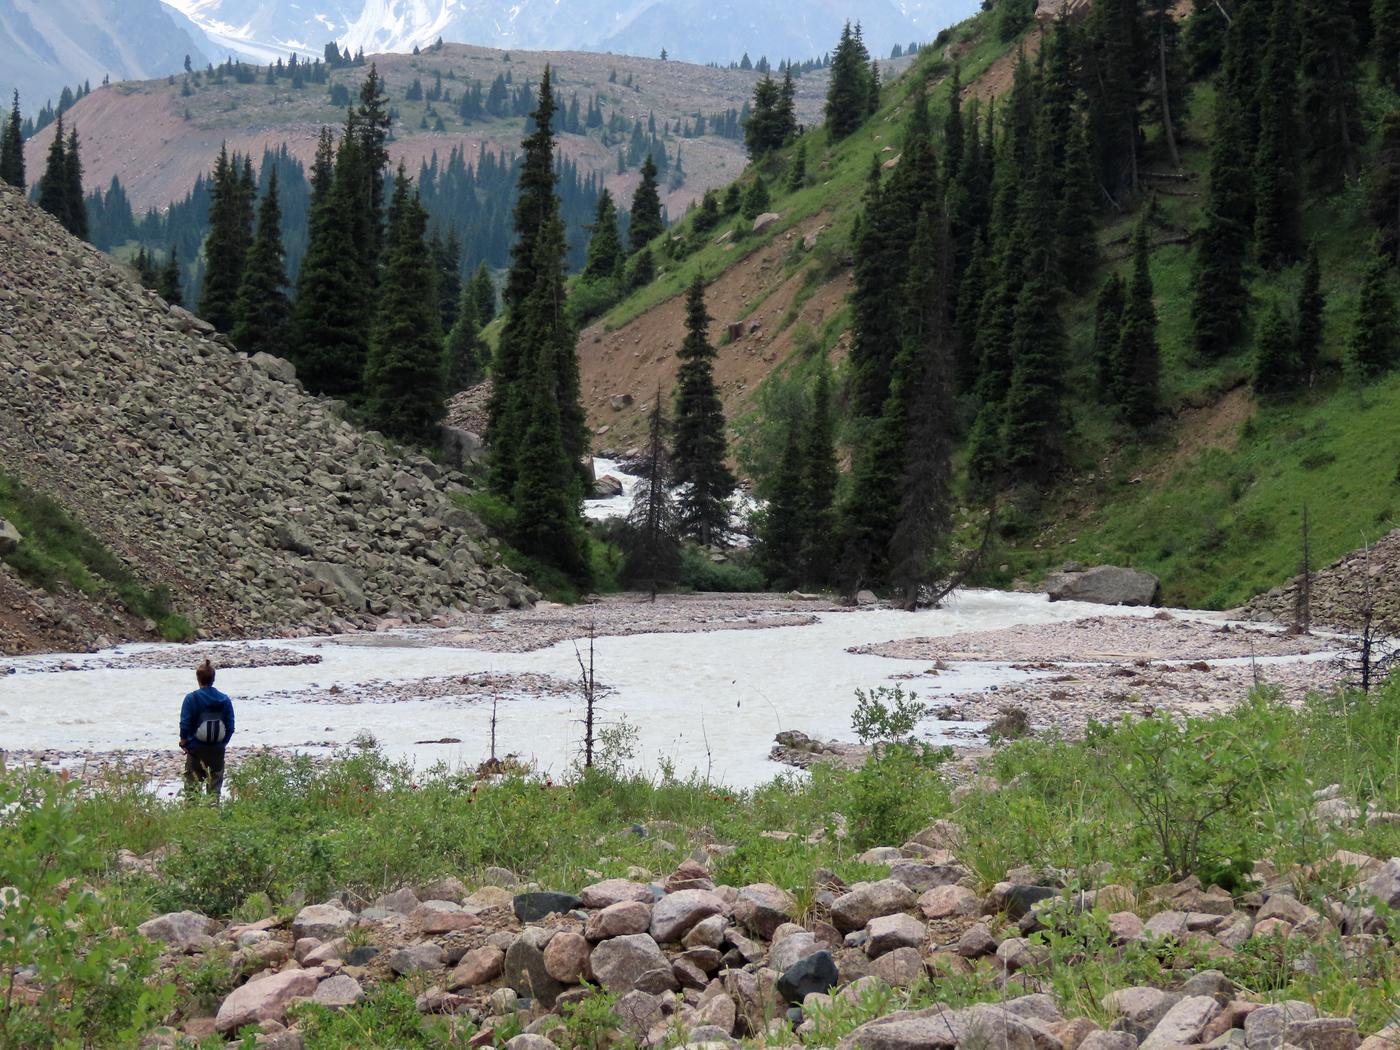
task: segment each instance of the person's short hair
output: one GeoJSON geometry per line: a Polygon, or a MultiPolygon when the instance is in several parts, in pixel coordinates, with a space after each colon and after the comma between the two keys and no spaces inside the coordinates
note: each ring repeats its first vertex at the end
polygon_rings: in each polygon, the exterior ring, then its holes
{"type": "Polygon", "coordinates": [[[209,687],[213,685],[215,680],[215,669],[209,660],[205,659],[196,669],[196,676],[198,684],[202,687],[209,687]]]}

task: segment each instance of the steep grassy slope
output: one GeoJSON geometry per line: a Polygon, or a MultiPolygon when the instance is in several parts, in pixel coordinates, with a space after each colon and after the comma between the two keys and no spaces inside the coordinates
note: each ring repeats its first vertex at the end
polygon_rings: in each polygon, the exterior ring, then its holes
{"type": "MultiPolygon", "coordinates": [[[[1182,130],[1184,178],[1154,178],[1132,211],[1102,217],[1100,239],[1104,261],[1093,287],[1115,268],[1126,272],[1129,236],[1144,207],[1154,207],[1152,269],[1169,418],[1144,437],[1124,432],[1094,399],[1090,355],[1093,294],[1064,302],[1074,356],[1068,385],[1075,393],[1074,470],[1038,507],[1014,508],[984,581],[1033,580],[1065,560],[1131,564],[1160,574],[1167,603],[1230,608],[1287,579],[1298,563],[1301,509],[1310,508],[1314,564],[1329,561],[1395,526],[1400,502],[1400,380],[1394,377],[1362,389],[1344,377],[1342,361],[1370,231],[1362,185],[1308,208],[1305,225],[1320,251],[1327,306],[1322,373],[1313,388],[1294,400],[1260,405],[1249,388],[1252,350],[1247,344],[1216,363],[1194,361],[1189,348],[1190,235],[1201,223],[1214,99],[1211,84],[1197,84],[1182,130]]],[[[785,307],[736,347],[721,346],[719,372],[735,431],[751,438],[739,457],[744,468],[761,473],[776,443],[771,425],[821,352],[839,364],[849,340],[848,313],[829,293],[849,278],[849,240],[872,155],[886,161],[896,155],[905,99],[916,75],[926,79],[936,128],[947,108],[949,59],[960,58],[967,97],[989,98],[1008,85],[1015,50],[989,40],[990,18],[984,14],[954,29],[949,49],[923,54],[912,72],[886,90],[884,109],[857,134],[833,149],[821,129],[805,138],[813,184],[794,194],[780,190],[787,157],[774,160],[768,173],[780,221],[760,235],[746,235],[744,222],[722,243],[719,233],[585,333],[580,346],[591,409],[600,447],[624,448],[639,430],[646,394],[667,383],[671,359],[662,340],[679,338],[674,299],[698,270],[720,283],[713,311],[720,326],[758,314],[772,301],[785,307]],[[649,368],[635,390],[611,391],[608,360],[629,349],[649,368]],[[634,408],[615,413],[604,393],[633,392],[634,408]],[[827,293],[821,317],[803,316],[801,305],[827,293]],[[746,349],[757,359],[733,377],[731,361],[746,349]],[[799,234],[823,226],[811,251],[803,249],[799,234]],[[657,336],[648,347],[631,347],[646,332],[657,336]]],[[[1273,299],[1291,307],[1302,274],[1300,267],[1255,279],[1256,316],[1273,299]]],[[[1372,121],[1397,101],[1389,96],[1369,99],[1372,121]]],[[[1031,52],[1037,43],[1035,29],[1022,44],[1031,52]]],[[[1166,171],[1160,159],[1147,168],[1166,171]]]]}

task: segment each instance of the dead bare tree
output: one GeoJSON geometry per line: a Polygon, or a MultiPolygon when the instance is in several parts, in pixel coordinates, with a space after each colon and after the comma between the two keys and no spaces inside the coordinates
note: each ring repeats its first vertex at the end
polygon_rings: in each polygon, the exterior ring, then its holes
{"type": "Polygon", "coordinates": [[[1362,549],[1361,595],[1354,612],[1354,619],[1357,625],[1357,649],[1341,658],[1348,684],[1368,695],[1373,685],[1382,682],[1395,664],[1400,653],[1395,644],[1396,626],[1378,609],[1371,568],[1371,546],[1368,542],[1362,549]]]}
{"type": "Polygon", "coordinates": [[[590,620],[588,632],[588,654],[586,662],[576,642],[574,647],[580,670],[580,686],[585,702],[584,733],[584,769],[592,769],[594,762],[597,689],[594,668],[594,646],[596,631],[594,622],[590,620]]]}
{"type": "Polygon", "coordinates": [[[1302,510],[1301,533],[1300,537],[1301,545],[1299,573],[1295,591],[1294,623],[1299,632],[1305,634],[1310,633],[1311,613],[1311,588],[1310,525],[1308,507],[1304,504],[1302,510]]]}

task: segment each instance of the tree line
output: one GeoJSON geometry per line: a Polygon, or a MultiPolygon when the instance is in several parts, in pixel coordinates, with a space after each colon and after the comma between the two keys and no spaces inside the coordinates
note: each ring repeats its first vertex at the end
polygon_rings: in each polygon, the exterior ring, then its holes
{"type": "MultiPolygon", "coordinates": [[[[1184,32],[1166,0],[1094,0],[1084,18],[1056,20],[1034,60],[1020,55],[1010,90],[996,105],[965,104],[957,67],[952,70],[947,114],[937,129],[930,120],[922,77],[910,85],[900,152],[884,164],[873,158],[853,245],[852,340],[846,383],[853,467],[840,491],[828,485],[831,378],[819,375],[782,439],[782,452],[764,486],[770,497],[759,548],[769,580],[785,585],[890,586],[911,606],[924,588],[951,573],[954,506],[1031,505],[1072,463],[1075,433],[1068,376],[1073,357],[1061,306],[1067,296],[1094,295],[1092,353],[1097,397],[1129,436],[1151,427],[1166,413],[1151,263],[1155,243],[1180,240],[1151,201],[1159,170],[1180,169],[1180,127],[1201,77],[1215,84],[1211,168],[1202,227],[1189,233],[1192,261],[1191,344],[1201,362],[1252,348],[1256,389],[1273,396],[1302,390],[1316,375],[1325,301],[1317,252],[1302,238],[1302,208],[1361,180],[1365,127],[1360,108],[1364,57],[1373,57],[1380,85],[1400,77],[1400,5],[1250,0],[1199,3],[1184,32]],[[1094,285],[1102,260],[1097,224],[1134,206],[1140,211],[1128,243],[1128,267],[1094,285]],[[1294,306],[1276,303],[1255,326],[1249,280],[1302,264],[1294,306]],[[967,489],[954,489],[953,454],[965,451],[967,489]]],[[[1382,121],[1383,142],[1368,181],[1379,249],[1368,266],[1348,344],[1348,362],[1359,377],[1376,376],[1398,360],[1392,284],[1400,237],[1400,113],[1382,121]]],[[[852,135],[879,105],[879,87],[857,29],[847,28],[833,56],[826,117],[833,141],[852,135]]]]}

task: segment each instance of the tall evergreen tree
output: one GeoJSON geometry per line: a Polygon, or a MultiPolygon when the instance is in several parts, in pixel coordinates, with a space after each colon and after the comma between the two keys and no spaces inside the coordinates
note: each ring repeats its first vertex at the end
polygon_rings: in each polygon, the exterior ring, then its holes
{"type": "Polygon", "coordinates": [[[169,250],[167,261],[158,274],[156,284],[156,291],[170,306],[184,306],[180,267],[177,247],[172,244],[169,250]]]}
{"type": "Polygon", "coordinates": [[[1332,192],[1357,176],[1357,158],[1364,138],[1358,89],[1360,56],[1352,17],[1344,3],[1304,3],[1302,10],[1300,56],[1302,125],[1304,136],[1304,158],[1311,187],[1320,192],[1332,192]]]}
{"type": "Polygon", "coordinates": [[[741,214],[745,219],[754,220],[767,211],[770,205],[771,199],[767,184],[761,172],[755,172],[754,177],[745,192],[741,209],[741,214]]]}
{"type": "Polygon", "coordinates": [[[657,182],[658,170],[654,159],[649,153],[641,166],[641,181],[633,196],[629,237],[632,251],[639,251],[664,231],[664,224],[657,182]]]}
{"type": "Polygon", "coordinates": [[[237,320],[237,301],[251,235],[245,191],[236,158],[229,158],[226,146],[221,149],[211,181],[211,201],[209,215],[209,231],[204,244],[205,268],[199,308],[199,315],[221,332],[230,333],[237,320]]]}
{"type": "Polygon", "coordinates": [[[863,123],[869,111],[870,88],[868,66],[870,56],[863,43],[847,21],[831,61],[829,85],[825,109],[825,116],[832,141],[839,141],[847,137],[863,123]]]}
{"type": "Polygon", "coordinates": [[[38,204],[45,211],[52,215],[67,229],[71,230],[72,219],[69,213],[70,197],[67,191],[67,167],[65,151],[66,144],[63,132],[63,114],[59,113],[56,122],[56,130],[48,152],[45,169],[38,186],[38,204]]]}
{"type": "Polygon", "coordinates": [[[371,319],[367,283],[351,235],[351,209],[359,198],[353,181],[335,179],[334,164],[335,144],[328,129],[322,131],[312,175],[313,205],[309,221],[307,250],[298,276],[297,293],[292,312],[291,337],[292,356],[303,382],[314,392],[341,397],[357,394],[362,379],[371,319]]]}
{"type": "Polygon", "coordinates": [[[538,352],[531,340],[537,340],[533,320],[524,316],[524,304],[542,277],[534,270],[540,257],[536,244],[559,216],[554,159],[553,119],[556,109],[550,68],[546,67],[540,85],[537,106],[532,116],[534,130],[523,142],[524,157],[518,181],[518,195],[514,214],[515,240],[503,295],[506,323],[495,353],[487,438],[491,451],[490,486],[495,493],[510,499],[518,478],[516,461],[533,402],[526,388],[529,368],[534,367],[538,352]]]}
{"type": "Polygon", "coordinates": [[[83,167],[81,162],[78,132],[76,126],[70,128],[64,156],[64,191],[67,198],[66,212],[68,217],[66,225],[70,232],[81,239],[87,240],[89,235],[89,225],[83,183],[83,167]]]}
{"type": "Polygon", "coordinates": [[[1102,284],[1096,299],[1093,353],[1098,387],[1105,400],[1111,402],[1116,401],[1116,384],[1118,373],[1118,350],[1122,329],[1122,318],[1126,295],[1126,285],[1121,275],[1113,272],[1102,284]]]}
{"type": "Polygon", "coordinates": [[[629,532],[623,573],[628,585],[646,588],[654,601],[658,588],[675,582],[679,575],[680,557],[680,538],[678,516],[671,488],[670,458],[667,447],[668,424],[664,414],[664,399],[659,389],[648,419],[648,436],[643,471],[635,485],[628,517],[629,532]]]}
{"type": "Polygon", "coordinates": [[[1321,290],[1320,267],[1315,245],[1310,245],[1308,252],[1297,305],[1297,359],[1302,380],[1309,386],[1315,381],[1322,341],[1325,298],[1321,290]]]}
{"type": "Polygon", "coordinates": [[[17,88],[14,92],[12,109],[0,132],[0,180],[22,190],[27,189],[23,146],[22,123],[19,102],[19,93],[17,88]]]}
{"type": "Polygon", "coordinates": [[[1056,259],[1066,287],[1073,291],[1084,291],[1099,261],[1099,251],[1094,219],[1095,205],[1095,184],[1087,129],[1082,122],[1076,120],[1069,134],[1069,143],[1065,154],[1057,219],[1056,259]]]}
{"type": "Polygon", "coordinates": [[[434,289],[436,264],[425,238],[426,215],[401,166],[395,184],[377,316],[363,386],[368,417],[379,430],[399,439],[427,444],[434,442],[436,426],[445,411],[445,375],[440,313],[435,297],[424,292],[434,289]]]}
{"type": "Polygon", "coordinates": [[[1367,268],[1361,287],[1357,311],[1349,343],[1350,365],[1356,376],[1363,380],[1374,380],[1394,367],[1397,362],[1397,319],[1395,302],[1391,284],[1392,270],[1388,260],[1377,251],[1367,268]]]}
{"type": "Polygon", "coordinates": [[[790,192],[800,191],[806,185],[807,171],[807,153],[805,140],[800,140],[795,151],[787,177],[786,189],[790,192]]]}
{"type": "Polygon", "coordinates": [[[476,294],[473,282],[467,282],[461,287],[455,321],[446,338],[445,351],[447,383],[448,394],[467,389],[482,380],[485,368],[485,355],[479,335],[476,294]]]}
{"type": "Polygon", "coordinates": [[[786,119],[780,108],[781,104],[780,87],[769,74],[755,85],[750,116],[744,127],[745,146],[751,160],[758,160],[782,146],[788,134],[786,119]]]}
{"type": "Polygon", "coordinates": [[[385,173],[389,163],[388,143],[392,119],[384,81],[379,75],[375,64],[371,64],[370,71],[361,85],[355,119],[347,130],[357,136],[359,170],[355,173],[363,182],[361,191],[369,209],[367,219],[369,241],[362,246],[365,268],[372,278],[376,274],[385,234],[385,173]]]}
{"type": "Polygon", "coordinates": [[[1089,97],[1089,116],[1100,185],[1113,200],[1119,201],[1137,192],[1139,177],[1139,103],[1143,50],[1138,4],[1133,0],[1095,0],[1091,8],[1089,34],[1095,45],[1086,55],[1086,82],[1093,90],[1089,97]]]}
{"type": "Polygon", "coordinates": [[[1232,350],[1244,335],[1249,298],[1244,278],[1244,267],[1249,245],[1249,177],[1244,154],[1244,123],[1237,106],[1223,98],[1217,113],[1216,138],[1212,149],[1210,183],[1205,222],[1193,266],[1191,299],[1192,342],[1197,355],[1215,359],[1232,350]]]}
{"type": "Polygon", "coordinates": [[[281,213],[276,169],[274,167],[259,211],[257,231],[246,261],[236,300],[231,338],[238,348],[249,355],[263,352],[277,356],[284,355],[290,318],[290,306],[285,291],[287,283],[281,234],[281,213]]]}
{"type": "Polygon", "coordinates": [[[605,187],[599,196],[587,254],[587,261],[583,272],[585,277],[595,280],[612,280],[621,276],[625,257],[617,222],[617,210],[610,193],[605,187]]]}
{"type": "Polygon", "coordinates": [[[479,266],[471,282],[475,299],[477,321],[480,328],[487,326],[495,319],[497,312],[497,293],[495,283],[484,260],[479,266]]]}
{"type": "Polygon", "coordinates": [[[678,501],[683,531],[702,545],[721,544],[726,540],[729,518],[728,500],[734,489],[734,479],[726,465],[725,417],[713,376],[712,363],[716,353],[708,338],[710,317],[706,309],[703,277],[695,276],[686,298],[686,336],[677,354],[680,363],[677,378],[675,421],[674,469],[676,483],[685,486],[678,501]]]}
{"type": "Polygon", "coordinates": [[[1378,81],[1400,93],[1400,0],[1374,0],[1372,11],[1373,44],[1378,81]]]}
{"type": "Polygon", "coordinates": [[[1140,427],[1152,422],[1160,412],[1160,353],[1156,334],[1157,316],[1153,300],[1153,285],[1149,268],[1149,245],[1146,218],[1138,223],[1133,242],[1133,270],[1127,289],[1116,359],[1115,394],[1122,418],[1131,426],[1140,427]]]}
{"type": "MultiPolygon", "coordinates": [[[[564,294],[563,260],[566,249],[562,222],[557,214],[550,216],[536,238],[535,282],[519,312],[510,313],[506,329],[521,340],[528,361],[514,393],[521,437],[516,451],[511,495],[515,516],[513,539],[516,547],[524,553],[557,568],[583,587],[592,583],[586,534],[581,513],[583,426],[579,399],[576,352],[564,294]]],[[[500,459],[503,450],[495,448],[492,455],[500,459]]]]}
{"type": "Polygon", "coordinates": [[[1186,48],[1189,68],[1194,78],[1202,78],[1214,72],[1220,63],[1224,52],[1229,16],[1224,7],[1215,0],[1192,0],[1192,11],[1186,27],[1186,48]]]}
{"type": "Polygon", "coordinates": [[[1260,130],[1255,162],[1255,217],[1254,234],[1256,258],[1263,267],[1274,269],[1289,265],[1298,258],[1300,244],[1299,141],[1296,109],[1297,87],[1297,55],[1293,0],[1277,0],[1260,79],[1260,130]]]}
{"type": "Polygon", "coordinates": [[[1291,324],[1276,302],[1264,317],[1256,337],[1256,349],[1253,387],[1259,395],[1272,395],[1293,392],[1299,371],[1296,335],[1291,324]]]}
{"type": "Polygon", "coordinates": [[[802,443],[798,420],[790,420],[787,425],[783,451],[769,486],[768,498],[759,535],[759,558],[765,577],[770,585],[781,588],[794,586],[802,581],[802,550],[804,537],[803,474],[802,443]]]}
{"type": "Polygon", "coordinates": [[[461,244],[454,225],[451,225],[445,238],[440,238],[435,234],[430,243],[435,264],[435,287],[437,287],[441,328],[444,333],[450,332],[455,323],[461,292],[461,244]]]}
{"type": "Polygon", "coordinates": [[[836,461],[834,427],[831,402],[831,375],[827,362],[823,358],[816,378],[803,446],[802,511],[803,530],[801,560],[803,580],[817,584],[825,584],[831,581],[835,555],[836,529],[836,494],[839,476],[836,461]]]}
{"type": "Polygon", "coordinates": [[[1380,139],[1369,180],[1369,211],[1371,220],[1378,230],[1381,250],[1400,264],[1400,110],[1392,110],[1384,115],[1381,122],[1380,139]]]}
{"type": "Polygon", "coordinates": [[[943,142],[944,146],[943,167],[945,177],[951,184],[961,173],[965,142],[962,109],[962,89],[959,64],[955,62],[951,76],[948,109],[944,123],[943,142]]]}
{"type": "Polygon", "coordinates": [[[952,523],[952,454],[955,430],[953,334],[949,298],[952,257],[945,217],[926,206],[920,218],[910,257],[904,295],[914,305],[906,317],[904,345],[895,365],[891,399],[895,401],[897,388],[906,404],[904,473],[901,479],[898,515],[890,541],[890,576],[907,611],[916,608],[920,588],[937,577],[939,554],[945,547],[952,523]]]}
{"type": "Polygon", "coordinates": [[[795,95],[795,86],[792,74],[791,63],[784,66],[784,76],[779,92],[777,107],[779,129],[784,143],[790,141],[797,135],[798,129],[795,95]]]}

